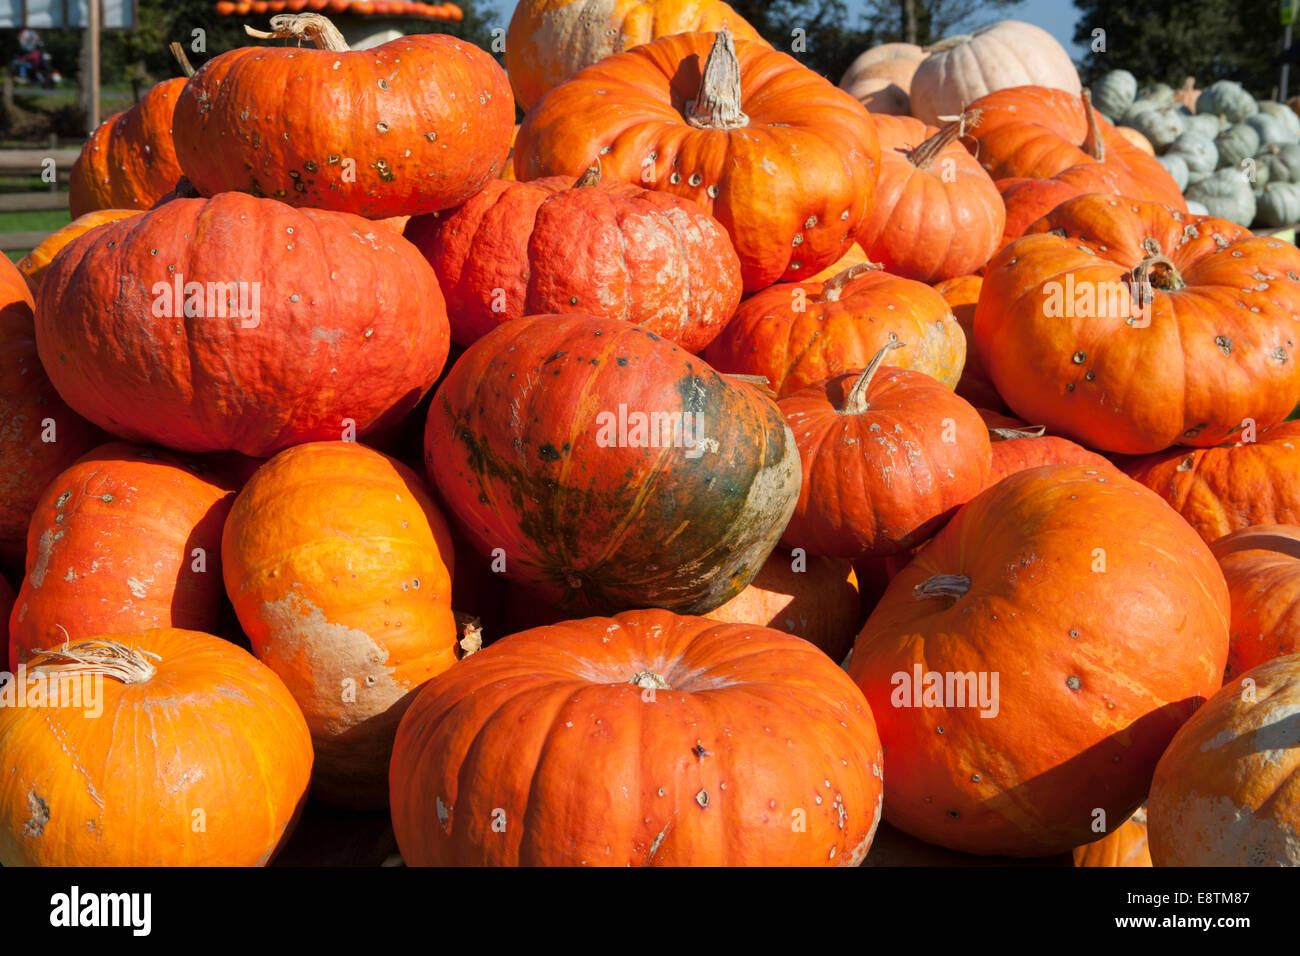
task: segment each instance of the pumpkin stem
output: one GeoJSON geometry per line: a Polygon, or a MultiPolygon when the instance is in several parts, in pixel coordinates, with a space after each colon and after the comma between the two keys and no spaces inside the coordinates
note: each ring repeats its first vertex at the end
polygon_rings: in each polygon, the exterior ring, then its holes
{"type": "Polygon", "coordinates": [[[853,279],[865,273],[883,269],[883,264],[867,261],[848,267],[825,281],[817,302],[833,302],[838,301],[846,284],[853,279]]]}
{"type": "Polygon", "coordinates": [[[1097,120],[1097,115],[1092,106],[1091,93],[1089,89],[1084,88],[1081,93],[1087,127],[1087,133],[1081,146],[1082,150],[1098,162],[1104,162],[1106,157],[1105,144],[1097,120]]]}
{"type": "Polygon", "coordinates": [[[1163,291],[1176,291],[1184,288],[1185,284],[1174,263],[1161,253],[1151,254],[1132,270],[1132,281],[1138,288],[1142,306],[1153,300],[1153,289],[1159,289],[1163,291]]]}
{"type": "Polygon", "coordinates": [[[867,410],[866,392],[872,378],[882,363],[887,352],[903,347],[903,343],[895,339],[879,349],[865,369],[858,376],[845,399],[843,407],[839,410],[841,414],[861,414],[867,410]]]}
{"type": "Polygon", "coordinates": [[[970,578],[964,575],[939,574],[931,577],[913,588],[913,594],[915,599],[927,599],[937,597],[951,598],[955,600],[965,596],[970,589],[972,583],[970,578]]]}
{"type": "Polygon", "coordinates": [[[724,378],[731,379],[749,385],[773,400],[777,398],[777,393],[770,388],[770,379],[764,375],[759,375],[735,373],[719,373],[724,378]]]}
{"type": "Polygon", "coordinates": [[[64,643],[61,647],[38,652],[27,663],[28,670],[56,670],[60,673],[74,673],[112,677],[126,684],[142,683],[155,676],[156,668],[148,659],[162,660],[159,655],[127,646],[116,641],[99,639],[82,641],[75,644],[64,643]]]}
{"type": "Polygon", "coordinates": [[[973,38],[968,34],[958,34],[940,40],[924,48],[925,53],[940,52],[968,43],[973,38]]]}
{"type": "Polygon", "coordinates": [[[662,676],[649,670],[636,673],[630,678],[629,683],[644,689],[671,689],[670,686],[662,676]]]}
{"type": "Polygon", "coordinates": [[[702,79],[697,97],[686,105],[685,118],[689,125],[697,128],[727,130],[748,126],[749,118],[741,109],[741,86],[740,67],[732,36],[724,24],[718,31],[702,72],[702,79]]]}
{"type": "Polygon", "coordinates": [[[597,159],[593,165],[589,166],[575,182],[573,188],[588,188],[593,187],[599,184],[601,180],[601,172],[599,159],[597,159]]]}
{"type": "Polygon", "coordinates": [[[319,49],[345,53],[350,49],[345,39],[332,22],[322,15],[314,13],[302,13],[300,14],[280,14],[272,17],[270,21],[271,32],[259,31],[245,24],[245,32],[251,37],[259,39],[274,39],[278,38],[297,39],[300,45],[304,38],[312,41],[319,49]]]}
{"type": "Polygon", "coordinates": [[[1282,525],[1264,525],[1246,529],[1242,531],[1223,536],[1211,544],[1211,549],[1216,559],[1222,560],[1226,555],[1242,551],[1255,550],[1266,550],[1300,559],[1300,538],[1295,527],[1282,525]]]}
{"type": "Polygon", "coordinates": [[[196,72],[183,47],[179,42],[174,41],[169,44],[169,49],[175,59],[180,66],[186,77],[191,77],[196,72]]]}
{"type": "Polygon", "coordinates": [[[1020,428],[990,427],[988,431],[991,441],[1010,440],[1033,437],[1042,437],[1046,432],[1046,425],[1037,425],[1020,428]]]}
{"type": "Polygon", "coordinates": [[[461,612],[453,612],[459,630],[462,635],[458,643],[460,653],[458,658],[463,659],[481,650],[483,645],[481,625],[480,619],[471,615],[461,612]]]}
{"type": "Polygon", "coordinates": [[[909,161],[918,169],[928,169],[938,157],[942,150],[955,140],[966,135],[967,131],[978,124],[982,109],[976,109],[964,113],[939,128],[937,132],[907,153],[909,161]]]}

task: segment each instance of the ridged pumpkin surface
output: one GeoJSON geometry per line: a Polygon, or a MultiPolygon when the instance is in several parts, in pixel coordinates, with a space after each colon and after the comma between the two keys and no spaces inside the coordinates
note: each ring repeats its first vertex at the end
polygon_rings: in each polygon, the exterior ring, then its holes
{"type": "Polygon", "coordinates": [[[394,827],[403,858],[410,865],[847,865],[857,865],[868,851],[881,811],[882,754],[870,711],[857,688],[823,653],[805,641],[760,626],[726,625],[655,609],[553,625],[514,634],[465,660],[423,688],[399,727],[390,776],[394,827]]]}
{"type": "Polygon", "coordinates": [[[65,226],[50,234],[17,263],[18,270],[26,277],[34,293],[38,291],[43,274],[56,253],[72,240],[98,225],[137,215],[140,210],[132,209],[99,209],[81,215],[65,226]]]}
{"type": "Polygon", "coordinates": [[[1300,653],[1300,528],[1293,525],[1259,525],[1233,532],[1215,541],[1212,547],[1228,584],[1231,603],[1230,645],[1225,680],[1229,682],[1251,668],[1277,657],[1300,653]]]}

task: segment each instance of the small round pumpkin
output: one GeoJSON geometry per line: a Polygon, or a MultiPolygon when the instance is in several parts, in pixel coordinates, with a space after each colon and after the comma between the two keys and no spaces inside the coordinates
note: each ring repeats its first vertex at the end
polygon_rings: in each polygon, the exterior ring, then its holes
{"type": "Polygon", "coordinates": [[[1226,128],[1217,135],[1215,142],[1219,157],[1219,164],[1224,167],[1240,168],[1244,160],[1255,157],[1261,148],[1258,134],[1254,128],[1244,123],[1237,123],[1226,128]]]}
{"type": "Polygon", "coordinates": [[[307,795],[313,757],[310,737],[303,715],[280,679],[243,649],[207,633],[164,628],[101,637],[46,652],[31,660],[11,691],[30,703],[38,692],[81,693],[82,706],[0,706],[0,864],[7,866],[259,866],[268,863],[291,835],[307,795]]]}
{"type": "Polygon", "coordinates": [[[1300,797],[1296,785],[1300,764],[1300,655],[1292,654],[1263,663],[1223,686],[1177,733],[1155,769],[1148,806],[1151,857],[1155,866],[1300,866],[1300,797]]]}
{"type": "Polygon", "coordinates": [[[72,240],[99,225],[138,215],[139,209],[99,209],[84,214],[49,235],[17,262],[17,268],[25,276],[34,295],[39,291],[40,283],[46,269],[56,253],[72,240]]]}
{"type": "Polygon", "coordinates": [[[1265,227],[1280,227],[1300,221],[1300,184],[1292,183],[1266,183],[1256,196],[1256,217],[1254,221],[1257,225],[1265,227]]]}
{"type": "Polygon", "coordinates": [[[1198,114],[1214,114],[1222,116],[1230,123],[1241,122],[1258,112],[1258,105],[1253,97],[1240,83],[1229,80],[1220,80],[1209,85],[1201,93],[1197,101],[1196,109],[1198,114]]]}
{"type": "Polygon", "coordinates": [[[1281,656],[1300,653],[1300,525],[1257,525],[1232,532],[1215,541],[1211,546],[1228,584],[1231,602],[1230,644],[1225,681],[1231,681],[1257,665],[1281,656]]]}
{"type": "Polygon", "coordinates": [[[1108,71],[1091,85],[1093,103],[1100,112],[1113,122],[1123,117],[1135,100],[1138,88],[1136,79],[1131,72],[1121,69],[1108,71]]]}
{"type": "Polygon", "coordinates": [[[1244,227],[1249,227],[1256,219],[1257,203],[1249,181],[1242,174],[1242,170],[1234,168],[1222,168],[1201,178],[1192,180],[1186,191],[1186,200],[1200,202],[1208,209],[1210,215],[1244,227]]]}
{"type": "Polygon", "coordinates": [[[644,610],[532,629],[502,639],[424,686],[399,726],[390,775],[394,830],[407,865],[712,865],[857,866],[867,854],[881,813],[882,756],[871,713],[858,690],[830,659],[806,641],[754,624],[727,625],[659,610],[644,610]]]}
{"type": "Polygon", "coordinates": [[[457,630],[451,607],[453,547],[445,521],[416,474],[387,456],[354,442],[310,442],[282,451],[259,469],[235,500],[222,540],[222,567],[227,590],[254,654],[280,676],[305,714],[316,754],[313,794],[328,803],[358,808],[386,806],[387,768],[396,727],[417,688],[456,662],[457,630]]]}
{"type": "Polygon", "coordinates": [[[1152,867],[1152,863],[1148,839],[1147,815],[1145,809],[1139,809],[1118,827],[1098,840],[1075,848],[1072,854],[1074,867],[1152,867]]]}

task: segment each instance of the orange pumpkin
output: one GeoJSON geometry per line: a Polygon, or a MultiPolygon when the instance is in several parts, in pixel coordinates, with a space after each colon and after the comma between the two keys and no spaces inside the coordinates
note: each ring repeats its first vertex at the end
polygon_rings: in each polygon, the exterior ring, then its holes
{"type": "Polygon", "coordinates": [[[1075,848],[1072,852],[1074,867],[1152,867],[1152,863],[1148,839],[1148,827],[1146,809],[1139,809],[1117,828],[1098,840],[1075,848]]]}
{"type": "Polygon", "coordinates": [[[55,693],[81,693],[81,706],[0,706],[0,864],[7,866],[254,866],[267,864],[290,836],[307,795],[312,762],[311,740],[302,713],[279,678],[240,647],[208,634],[163,627],[84,641],[38,655],[10,686],[28,702],[55,693]]]}
{"type": "Polygon", "coordinates": [[[761,626],[729,625],[651,608],[537,628],[501,640],[424,685],[399,726],[390,775],[394,830],[405,862],[415,865],[858,865],[867,853],[881,812],[882,755],[871,714],[860,692],[836,665],[810,643],[761,626]]]}
{"type": "Polygon", "coordinates": [[[282,678],[307,718],[316,752],[314,795],[332,804],[359,807],[385,806],[387,770],[393,735],[414,689],[456,662],[457,634],[450,601],[454,553],[445,521],[419,479],[408,467],[354,442],[318,442],[295,446],[276,455],[245,485],[232,508],[221,545],[226,588],[255,655],[282,678]]]}
{"type": "Polygon", "coordinates": [[[944,298],[964,335],[967,346],[964,362],[955,392],[976,407],[994,410],[1005,410],[1005,404],[993,384],[976,350],[972,347],[974,315],[983,281],[981,275],[966,275],[946,279],[933,285],[934,290],[944,298]]]}
{"type": "Polygon", "coordinates": [[[1155,769],[1148,806],[1151,857],[1155,866],[1300,866],[1300,789],[1296,784],[1300,777],[1300,655],[1293,654],[1262,663],[1221,688],[1177,733],[1155,769]]]}
{"type": "Polygon", "coordinates": [[[1230,644],[1225,679],[1229,682],[1251,668],[1280,656],[1300,653],[1300,527],[1293,525],[1259,525],[1232,532],[1215,541],[1211,546],[1228,584],[1231,603],[1230,644]]]}
{"type": "Polygon", "coordinates": [[[871,115],[852,97],[785,54],[745,40],[734,41],[725,28],[717,34],[695,33],[666,37],[603,60],[551,91],[523,118],[515,149],[516,175],[523,181],[548,176],[578,176],[598,159],[605,176],[692,199],[715,217],[729,233],[739,256],[746,291],[755,291],[778,281],[806,280],[844,254],[872,207],[879,172],[880,146],[871,115]]]}
{"type": "Polygon", "coordinates": [[[824,268],[808,281],[824,282],[843,272],[850,267],[868,262],[870,258],[856,241],[838,260],[824,268]]]}
{"type": "Polygon", "coordinates": [[[993,485],[1010,475],[1031,468],[1052,464],[1079,464],[1095,468],[1104,473],[1117,472],[1115,466],[1107,459],[1067,439],[1045,434],[1043,426],[1030,426],[1023,422],[985,409],[978,409],[980,416],[987,423],[992,452],[991,466],[986,486],[993,485]]]}
{"type": "Polygon", "coordinates": [[[25,276],[34,295],[38,292],[42,276],[55,254],[72,240],[99,225],[136,215],[140,212],[135,209],[100,209],[86,213],[49,235],[17,263],[17,268],[25,276]]]}

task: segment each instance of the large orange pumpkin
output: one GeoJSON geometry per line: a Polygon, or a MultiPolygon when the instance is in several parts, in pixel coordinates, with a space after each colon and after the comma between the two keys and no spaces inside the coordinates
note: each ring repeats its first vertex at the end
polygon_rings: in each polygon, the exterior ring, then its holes
{"type": "Polygon", "coordinates": [[[1300,653],[1300,527],[1293,525],[1259,525],[1232,532],[1213,542],[1212,548],[1228,583],[1231,605],[1230,642],[1225,681],[1230,682],[1255,666],[1281,656],[1300,653]]]}
{"type": "Polygon", "coordinates": [[[1010,475],[1031,468],[1053,464],[1079,464],[1098,469],[1103,473],[1116,472],[1116,467],[1107,459],[1067,439],[1045,434],[1042,426],[1030,426],[1023,422],[985,409],[978,409],[979,414],[988,426],[992,454],[991,465],[986,484],[990,486],[1010,475]]]}
{"type": "Polygon", "coordinates": [[[17,268],[26,278],[34,294],[38,292],[42,276],[55,254],[72,240],[98,225],[137,215],[140,210],[130,209],[99,209],[82,215],[49,235],[17,263],[17,268]]]}
{"type": "Polygon", "coordinates": [[[933,287],[945,300],[964,335],[967,346],[963,366],[954,391],[976,407],[997,410],[1005,409],[1005,405],[989,377],[973,344],[973,331],[974,315],[983,281],[982,276],[975,274],[955,277],[935,283],[933,287]]]}
{"type": "Polygon", "coordinates": [[[891,823],[926,841],[973,853],[1033,856],[1067,851],[1090,840],[1095,809],[1123,820],[1144,800],[1155,763],[1179,726],[1220,686],[1228,643],[1228,592],[1209,547],[1156,496],[1124,476],[1074,464],[1034,468],[1006,478],[971,501],[897,575],[860,633],[848,669],[871,703],[887,751],[886,814],[891,823]]]}
{"type": "Polygon", "coordinates": [[[959,382],[967,353],[965,336],[943,297],[925,284],[879,271],[879,266],[868,262],[852,266],[823,283],[814,281],[774,286],[743,300],[733,319],[705,351],[705,358],[719,371],[763,376],[778,395],[787,395],[840,373],[864,368],[881,347],[894,342],[903,346],[889,354],[889,364],[927,374],[950,389],[959,382]]]}
{"type": "Polygon", "coordinates": [[[882,756],[872,717],[860,692],[835,664],[811,644],[770,629],[647,610],[544,627],[512,635],[467,659],[423,687],[398,729],[390,776],[394,828],[404,860],[411,865],[858,865],[868,851],[881,811],[882,756]]]}
{"type": "Polygon", "coordinates": [[[387,767],[396,726],[417,687],[456,662],[457,634],[451,606],[452,542],[444,520],[416,474],[392,459],[355,442],[321,442],[295,446],[275,456],[253,476],[234,503],[222,542],[223,571],[227,590],[255,655],[281,677],[306,715],[316,754],[313,794],[330,803],[358,807],[383,807],[387,799],[387,767]]]}
{"type": "Polygon", "coordinates": [[[1133,454],[1156,452],[1175,443],[1208,447],[1231,439],[1252,421],[1262,428],[1282,421],[1300,401],[1300,338],[1293,315],[1300,315],[1300,249],[1215,218],[1187,216],[1158,204],[1092,193],[1068,200],[1030,228],[1030,233],[1001,250],[988,265],[975,316],[975,344],[999,392],[1014,412],[1091,448],[1133,454]]]}
{"type": "Polygon", "coordinates": [[[178,199],[138,216],[100,226],[70,243],[45,272],[36,320],[38,346],[52,382],[72,407],[120,437],[188,451],[235,450],[258,458],[303,441],[361,436],[399,420],[436,380],[448,353],[448,329],[444,302],[432,269],[414,246],[388,228],[346,213],[301,209],[239,193],[224,193],[210,199],[178,199]]]}
{"type": "Polygon", "coordinates": [[[508,80],[490,54],[463,40],[438,34],[404,36],[371,49],[350,52],[338,31],[319,13],[273,16],[270,32],[248,31],[255,37],[309,38],[321,48],[248,46],[210,58],[187,83],[177,103],[174,124],[176,151],[184,174],[204,196],[240,189],[295,205],[350,212],[374,219],[436,211],[458,205],[498,177],[509,151],[515,111],[508,80]]]}
{"type": "Polygon", "coordinates": [[[737,38],[767,46],[767,42],[738,13],[722,0],[524,0],[516,4],[507,30],[504,60],[518,104],[526,111],[546,94],[584,68],[606,58],[668,35],[717,31],[724,24],[737,38]]]}
{"type": "Polygon", "coordinates": [[[69,207],[74,220],[96,210],[117,209],[147,210],[160,197],[172,189],[182,172],[173,143],[173,112],[187,81],[183,76],[156,84],[131,108],[109,118],[94,131],[80,152],[69,176],[69,207]]]}
{"type": "Polygon", "coordinates": [[[879,169],[880,147],[872,117],[856,100],[786,54],[743,40],[733,41],[725,28],[717,34],[696,33],[665,37],[594,64],[546,95],[523,119],[515,148],[516,174],[521,181],[556,175],[577,176],[598,159],[605,176],[695,200],[727,229],[739,256],[747,292],[781,281],[807,280],[846,252],[872,207],[879,169]]]}
{"type": "Polygon", "coordinates": [[[266,864],[290,836],[307,795],[312,762],[311,739],[301,711],[279,678],[245,651],[220,638],[198,632],[164,628],[98,638],[40,654],[5,690],[29,705],[0,706],[0,864],[7,866],[253,866],[266,864]],[[57,688],[60,694],[81,692],[81,706],[48,706],[57,688]],[[31,706],[40,694],[47,706],[31,706]]]}
{"type": "Polygon", "coordinates": [[[1150,853],[1155,866],[1300,866],[1300,720],[1300,655],[1291,654],[1257,666],[1226,685],[1187,721],[1176,735],[1156,767],[1148,807],[1150,853]]]}
{"type": "Polygon", "coordinates": [[[1148,837],[1148,823],[1145,809],[1139,809],[1119,826],[1098,840],[1075,848],[1072,853],[1074,867],[1136,868],[1152,866],[1148,837]]]}
{"type": "Polygon", "coordinates": [[[528,315],[577,311],[638,323],[692,352],[700,352],[732,317],[742,294],[740,263],[724,229],[693,202],[663,193],[617,182],[602,182],[596,166],[576,180],[555,176],[523,183],[495,181],[454,211],[414,218],[404,233],[432,263],[447,301],[453,341],[467,346],[499,324],[528,315]]]}

